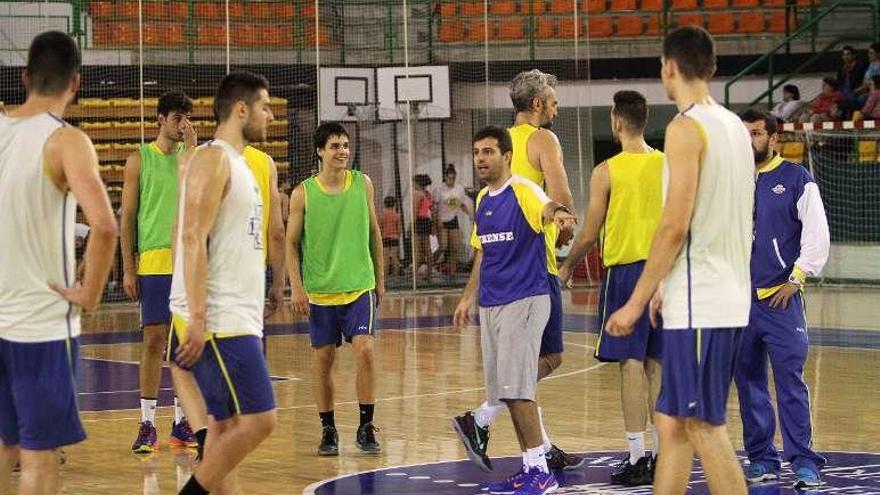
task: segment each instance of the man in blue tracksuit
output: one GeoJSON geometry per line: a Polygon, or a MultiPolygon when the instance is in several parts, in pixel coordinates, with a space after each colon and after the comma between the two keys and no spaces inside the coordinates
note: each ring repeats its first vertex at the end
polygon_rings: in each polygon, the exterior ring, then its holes
{"type": "Polygon", "coordinates": [[[778,478],[781,467],[780,457],[773,443],[776,419],[768,388],[768,355],[775,381],[785,460],[791,462],[797,489],[821,485],[820,473],[826,460],[813,450],[809,392],[802,375],[808,352],[808,339],[803,296],[803,285],[807,276],[818,274],[827,260],[830,242],[829,230],[818,187],[810,173],[801,165],[783,160],[773,149],[779,138],[776,118],[764,112],[749,110],[741,116],[751,134],[757,171],[754,216],[754,236],[751,261],[751,274],[754,290],[749,323],[743,333],[735,377],[743,426],[744,443],[750,462],[746,469],[746,480],[752,483],[778,478]]]}

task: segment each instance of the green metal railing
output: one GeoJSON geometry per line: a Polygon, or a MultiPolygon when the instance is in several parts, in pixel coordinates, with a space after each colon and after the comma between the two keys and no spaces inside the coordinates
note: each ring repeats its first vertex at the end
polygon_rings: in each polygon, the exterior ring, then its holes
{"type": "Polygon", "coordinates": [[[769,105],[773,106],[773,92],[793,78],[807,70],[822,56],[846,42],[875,41],[880,37],[880,0],[838,0],[827,7],[814,12],[807,21],[773,48],[734,76],[725,84],[724,91],[725,106],[730,107],[730,90],[733,85],[766,65],[768,78],[767,89],[752,100],[748,106],[755,105],[766,98],[769,105]],[[872,28],[871,33],[855,33],[837,36],[818,51],[814,48],[821,21],[833,13],[854,7],[860,9],[867,9],[871,12],[872,28]],[[813,55],[794,70],[787,70],[778,80],[774,67],[774,57],[779,54],[783,49],[788,50],[791,42],[800,40],[810,36],[813,55]]]}

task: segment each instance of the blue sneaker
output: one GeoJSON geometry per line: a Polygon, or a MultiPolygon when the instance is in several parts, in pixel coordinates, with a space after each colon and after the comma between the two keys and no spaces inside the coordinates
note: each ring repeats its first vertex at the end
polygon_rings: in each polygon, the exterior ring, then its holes
{"type": "Polygon", "coordinates": [[[775,480],[779,478],[779,472],[772,466],[766,463],[755,461],[757,462],[752,462],[745,468],[745,477],[747,482],[752,483],[758,483],[770,480],[775,480]]]}
{"type": "Polygon", "coordinates": [[[800,489],[821,486],[822,482],[819,473],[811,467],[803,466],[796,469],[795,474],[795,478],[794,489],[800,489]]]}
{"type": "Polygon", "coordinates": [[[184,418],[178,423],[172,422],[171,437],[170,435],[169,443],[172,447],[187,448],[197,448],[198,444],[194,434],[186,418],[184,418]]]}
{"type": "Polygon", "coordinates": [[[540,468],[534,467],[529,470],[525,485],[514,491],[514,495],[543,495],[554,491],[558,489],[558,483],[552,471],[548,472],[544,472],[540,468]]]}
{"type": "Polygon", "coordinates": [[[510,495],[514,494],[516,490],[524,486],[528,480],[529,473],[524,465],[520,471],[512,475],[503,481],[489,484],[488,489],[489,493],[495,495],[510,495]]]}

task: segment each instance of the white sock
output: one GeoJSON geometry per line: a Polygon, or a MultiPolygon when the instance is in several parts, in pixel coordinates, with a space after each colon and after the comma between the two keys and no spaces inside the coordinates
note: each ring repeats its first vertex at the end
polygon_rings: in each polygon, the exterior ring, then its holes
{"type": "Polygon", "coordinates": [[[487,402],[483,402],[474,412],[475,420],[476,424],[482,428],[487,428],[504,409],[505,405],[490,406],[487,402]]]}
{"type": "Polygon", "coordinates": [[[626,432],[630,455],[630,464],[635,465],[645,454],[645,444],[644,440],[645,432],[626,432]]]}
{"type": "Polygon", "coordinates": [[[184,411],[177,397],[175,395],[174,402],[174,423],[177,424],[186,419],[184,411]]]}
{"type": "Polygon", "coordinates": [[[660,447],[659,439],[659,435],[657,430],[656,425],[652,428],[653,444],[653,457],[656,457],[659,451],[659,445],[660,447]]]}
{"type": "Polygon", "coordinates": [[[523,469],[524,471],[528,471],[529,467],[529,462],[528,453],[526,452],[522,452],[522,459],[523,469]]]}
{"type": "Polygon", "coordinates": [[[526,450],[527,466],[529,469],[537,467],[543,472],[549,472],[544,454],[543,446],[540,446],[526,450]]]}
{"type": "Polygon", "coordinates": [[[155,399],[147,399],[141,398],[141,402],[142,422],[148,421],[155,425],[155,415],[157,400],[155,399]]]}
{"type": "Polygon", "coordinates": [[[542,411],[542,407],[538,407],[539,422],[541,427],[542,439],[543,443],[542,446],[544,453],[549,452],[552,446],[551,442],[544,426],[542,411]]]}

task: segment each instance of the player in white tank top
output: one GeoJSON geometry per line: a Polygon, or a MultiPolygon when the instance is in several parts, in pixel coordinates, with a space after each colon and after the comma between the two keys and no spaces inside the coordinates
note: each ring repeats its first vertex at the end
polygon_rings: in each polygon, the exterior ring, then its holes
{"type": "Polygon", "coordinates": [[[179,398],[194,429],[207,424],[206,412],[214,418],[207,430],[209,449],[180,494],[197,495],[212,492],[237,492],[237,479],[226,475],[271,433],[276,421],[274,396],[261,344],[264,301],[264,262],[261,230],[263,205],[256,181],[241,152],[250,142],[265,141],[267,127],[273,118],[265,78],[246,72],[227,75],[221,82],[214,99],[214,111],[218,118],[218,127],[212,141],[182,156],[179,211],[170,306],[174,331],[169,343],[169,356],[176,361],[172,373],[179,398]],[[173,346],[179,338],[180,344],[175,353],[173,346]],[[239,438],[248,438],[249,442],[241,443],[239,438]],[[199,407],[201,394],[204,406],[199,407]]]}
{"type": "MultiPolygon", "coordinates": [[[[263,251],[261,232],[262,206],[261,196],[253,175],[240,152],[221,139],[215,139],[197,148],[191,159],[207,148],[219,147],[229,168],[228,189],[220,203],[213,226],[208,234],[211,248],[207,256],[206,289],[206,331],[213,334],[230,335],[255,335],[262,338],[264,286],[263,251]]],[[[184,249],[176,249],[170,301],[170,308],[173,313],[188,321],[190,317],[185,286],[184,259],[184,249]]],[[[181,187],[179,208],[181,220],[187,218],[185,206],[186,184],[185,179],[181,187]]],[[[182,246],[183,229],[178,229],[176,245],[182,246]]]]}
{"type": "Polygon", "coordinates": [[[47,31],[34,38],[28,52],[27,68],[23,78],[28,95],[24,104],[0,117],[0,255],[0,367],[5,371],[0,374],[0,492],[10,489],[12,465],[20,458],[22,474],[19,483],[19,493],[59,493],[60,479],[55,449],[86,439],[77,411],[74,369],[77,356],[81,309],[94,309],[99,303],[113,260],[117,225],[99,172],[97,156],[89,137],[60,119],[79,87],[81,56],[74,40],[59,31],[47,31]],[[85,250],[85,273],[80,284],[75,284],[74,217],[78,200],[92,231],[85,250]]]}
{"type": "Polygon", "coordinates": [[[726,431],[726,407],[742,330],[748,321],[751,300],[749,266],[754,188],[754,160],[749,133],[736,115],[718,105],[709,94],[709,82],[715,70],[714,40],[704,29],[691,26],[675,30],[664,39],[661,77],[668,94],[680,111],[667,127],[665,148],[666,162],[664,177],[665,205],[660,225],[655,235],[644,271],[628,303],[609,318],[605,328],[611,335],[627,335],[650,299],[652,323],[663,300],[663,381],[656,407],[655,422],[662,441],[653,487],[656,494],[676,494],[685,492],[695,451],[701,459],[711,494],[746,495],[745,480],[726,431]]]}

